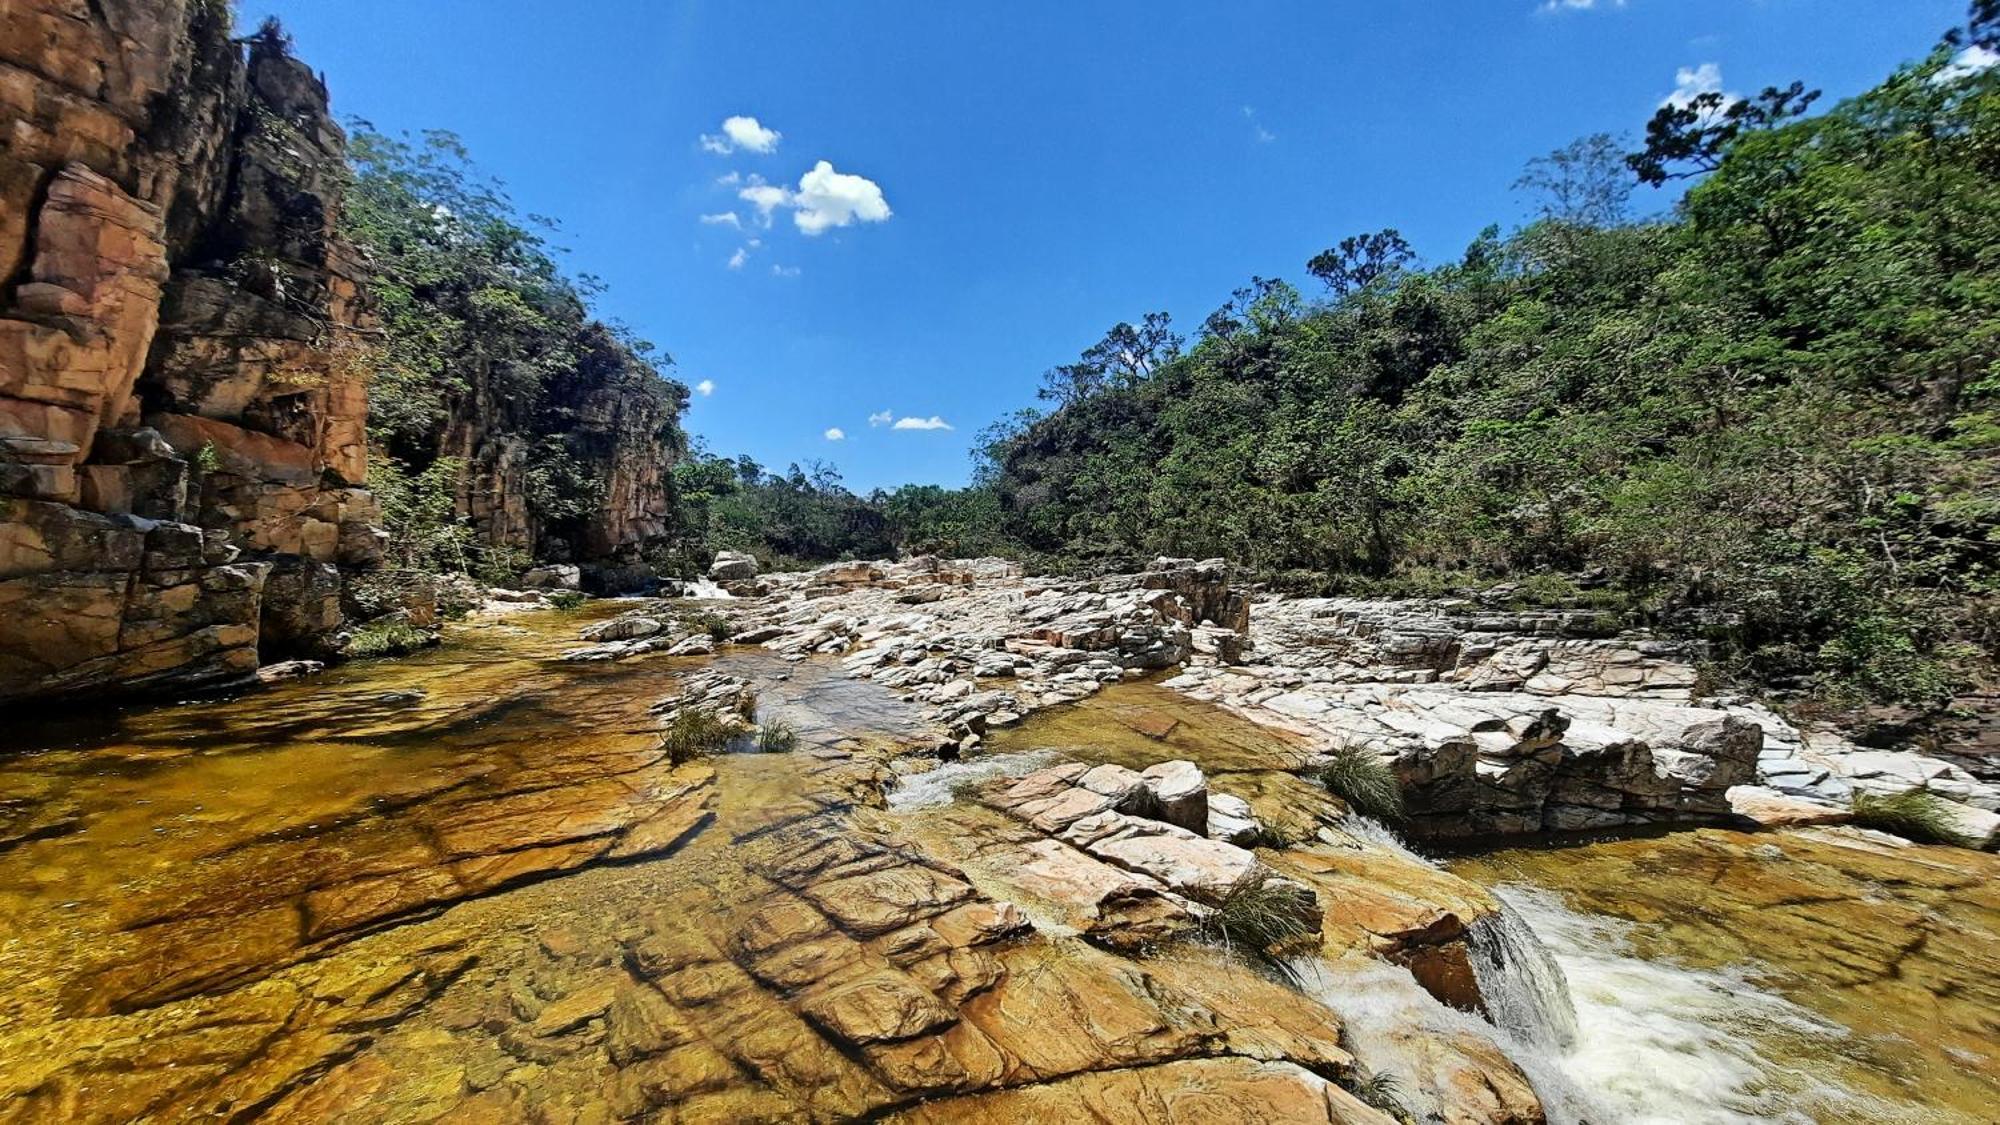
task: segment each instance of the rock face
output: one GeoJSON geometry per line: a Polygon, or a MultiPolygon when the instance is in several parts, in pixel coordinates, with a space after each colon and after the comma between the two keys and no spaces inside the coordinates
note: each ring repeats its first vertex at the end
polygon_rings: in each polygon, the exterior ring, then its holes
{"type": "Polygon", "coordinates": [[[0,107],[9,140],[0,164],[0,266],[22,280],[0,304],[0,621],[0,701],[103,687],[199,683],[244,677],[266,656],[321,653],[341,626],[339,570],[372,566],[381,557],[376,505],[365,489],[365,389],[354,355],[365,319],[352,252],[334,233],[345,141],[328,116],[325,87],[275,39],[231,43],[220,5],[111,0],[84,6],[49,0],[12,3],[0,39],[0,66],[8,76],[0,107]]]}
{"type": "Polygon", "coordinates": [[[1221,560],[1159,559],[1147,573],[1088,580],[1022,577],[1020,565],[997,559],[950,560],[921,557],[900,562],[836,563],[808,573],[767,576],[765,597],[733,610],[736,643],[762,645],[798,661],[813,655],[840,655],[848,672],[909,694],[964,750],[973,747],[990,727],[1009,725],[1034,711],[1087,697],[1109,683],[1178,665],[1195,654],[1198,633],[1230,636],[1229,652],[1239,651],[1250,603],[1232,588],[1221,560]]]}
{"type": "Polygon", "coordinates": [[[592,324],[583,333],[575,368],[546,386],[543,401],[526,405],[499,385],[491,366],[472,357],[465,365],[466,389],[446,395],[447,418],[434,445],[422,450],[423,459],[451,458],[462,467],[455,488],[455,506],[485,546],[522,557],[579,564],[582,587],[601,593],[622,593],[647,587],[655,575],[640,559],[640,548],[669,531],[671,515],[670,473],[683,439],[677,420],[684,393],[635,363],[606,327],[592,324]],[[587,514],[559,519],[537,508],[532,468],[538,447],[555,446],[596,487],[597,502],[587,514]]]}
{"type": "MultiPolygon", "coordinates": [[[[1922,788],[1949,802],[1967,835],[1990,844],[2000,829],[2000,788],[1949,762],[1912,752],[1866,749],[1828,730],[1803,730],[1753,702],[1697,694],[1700,646],[1617,632],[1596,613],[1498,610],[1465,602],[1270,598],[1252,607],[1220,561],[1157,560],[1146,573],[1089,580],[1027,577],[1003,560],[844,563],[761,579],[767,596],[731,606],[738,643],[763,645],[795,660],[837,654],[848,672],[904,692],[962,753],[1031,712],[1088,698],[1109,684],[1178,665],[1164,686],[1298,737],[1323,755],[1345,745],[1371,750],[1396,771],[1416,834],[1458,837],[1836,815],[1857,791],[1887,794],[1922,788]],[[1731,789],[1761,785],[1820,807],[1789,809],[1731,799],[1731,789]]],[[[1169,818],[1198,833],[1219,810],[1225,839],[1233,807],[1169,818]]],[[[1292,767],[1310,769],[1311,753],[1292,767]]]]}

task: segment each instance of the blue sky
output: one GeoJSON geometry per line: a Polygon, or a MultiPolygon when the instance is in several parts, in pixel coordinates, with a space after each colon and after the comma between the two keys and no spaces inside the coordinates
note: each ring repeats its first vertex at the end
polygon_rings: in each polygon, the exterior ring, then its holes
{"type": "Polygon", "coordinates": [[[524,210],[559,217],[570,266],[609,283],[599,311],[624,320],[676,357],[678,378],[700,387],[685,422],[718,453],[748,453],[774,469],[815,456],[837,464],[852,487],[965,480],[968,445],[985,424],[1033,401],[1041,372],[1093,343],[1110,324],[1163,308],[1187,331],[1253,274],[1305,281],[1303,261],[1347,234],[1394,225],[1430,260],[1452,257],[1487,223],[1518,224],[1525,209],[1510,187],[1526,160],[1592,131],[1638,134],[1653,108],[1683,81],[1747,92],[1799,78],[1837,98],[1869,87],[1900,61],[1922,55],[1965,12],[1963,0],[1451,0],[1294,3],[675,3],[647,0],[240,0],[244,22],[278,13],[307,61],[327,73],[337,114],[363,116],[385,130],[453,129],[524,210]]]}

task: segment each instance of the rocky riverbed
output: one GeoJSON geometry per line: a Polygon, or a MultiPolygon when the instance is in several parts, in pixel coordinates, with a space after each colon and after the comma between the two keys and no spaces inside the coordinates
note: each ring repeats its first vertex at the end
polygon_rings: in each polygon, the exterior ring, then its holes
{"type": "Polygon", "coordinates": [[[234,699],[82,713],[12,727],[0,809],[0,1120],[678,1121],[1393,1121],[1637,1120],[1675,1099],[1708,1098],[1696,1120],[1744,1120],[1787,1096],[1819,1120],[1976,1120],[1997,1086],[1989,960],[2000,916],[1982,897],[2000,863],[1975,851],[1903,846],[1842,826],[1752,834],[1687,827],[1733,816],[1750,784],[1839,811],[1840,788],[1920,775],[1973,811],[1986,792],[1924,762],[1837,769],[1859,753],[1743,702],[1702,698],[1688,652],[1547,617],[1414,604],[1250,601],[1219,565],[1167,560],[1143,574],[1091,582],[1028,579],[1004,563],[920,561],[728,579],[734,599],[601,602],[570,612],[500,601],[416,657],[346,665],[234,699]],[[1571,823],[1667,836],[1475,855],[1440,867],[1302,776],[1340,738],[1368,747],[1403,776],[1422,835],[1535,837],[1571,823]],[[691,707],[793,729],[791,749],[673,761],[661,731],[691,707]],[[1612,967],[1659,985],[1618,991],[1574,957],[1568,928],[1618,926],[1625,951],[1612,967]],[[1642,1045],[1671,1042],[1709,1086],[1680,1085],[1642,1045]],[[1741,1005],[1702,1009],[1700,982],[1719,972],[1744,983],[1741,1005]],[[1890,1044],[1930,1042],[1913,1065],[1890,1044]]]}

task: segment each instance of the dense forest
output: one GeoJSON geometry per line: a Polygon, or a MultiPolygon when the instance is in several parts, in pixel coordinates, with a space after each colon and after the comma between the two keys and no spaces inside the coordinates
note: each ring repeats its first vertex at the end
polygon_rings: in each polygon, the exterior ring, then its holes
{"type": "MultiPolygon", "coordinates": [[[[686,573],[718,547],[751,548],[773,564],[915,552],[1012,554],[1060,570],[1120,565],[1158,554],[1222,556],[1290,589],[1425,594],[1511,582],[1520,598],[1587,601],[1721,641],[1719,674],[1812,691],[1829,700],[1938,704],[1966,687],[2000,650],[1995,551],[2000,512],[2000,70],[1965,65],[1968,46],[1996,42],[1995,4],[1977,0],[1969,25],[1865,94],[1828,107],[1798,84],[1737,102],[1716,93],[1661,109],[1636,143],[1593,135],[1530,163],[1518,182],[1539,216],[1511,234],[1490,227],[1455,260],[1424,265],[1393,229],[1346,238],[1306,264],[1307,287],[1256,277],[1185,336],[1158,312],[1123,325],[1042,380],[1047,411],[1024,411],[982,435],[972,486],[853,494],[825,464],[777,471],[693,448],[674,470],[674,532],[652,555],[661,568],[686,573]],[[1638,195],[1669,184],[1687,188],[1667,214],[1636,218],[1638,195]]],[[[451,251],[477,261],[401,256],[387,297],[398,363],[374,425],[405,474],[406,512],[424,505],[426,468],[410,440],[436,416],[437,375],[464,338],[503,343],[491,361],[532,394],[584,348],[607,348],[641,362],[642,347],[583,318],[581,293],[495,200],[421,154],[364,133],[357,221],[373,244],[446,213],[484,233],[451,251]],[[465,273],[481,280],[448,286],[450,319],[420,279],[465,273]]],[[[539,465],[553,512],[588,499],[553,436],[539,465]]]]}

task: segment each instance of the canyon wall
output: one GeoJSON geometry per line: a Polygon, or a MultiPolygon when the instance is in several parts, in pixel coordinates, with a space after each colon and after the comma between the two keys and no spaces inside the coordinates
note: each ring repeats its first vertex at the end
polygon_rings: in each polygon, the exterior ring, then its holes
{"type": "MultiPolygon", "coordinates": [[[[342,595],[352,575],[381,567],[387,537],[368,483],[368,378],[380,331],[366,298],[369,263],[339,234],[347,140],[329,114],[327,89],[274,29],[235,39],[225,0],[0,0],[0,703],[113,688],[175,688],[240,680],[274,658],[337,654],[359,603],[342,595]]],[[[636,575],[638,547],[668,530],[668,470],[680,446],[677,401],[657,377],[585,355],[532,428],[512,424],[502,397],[479,391],[458,401],[438,454],[464,458],[456,509],[484,541],[532,556],[604,561],[605,586],[636,575]],[[560,441],[600,486],[598,502],[559,521],[540,514],[526,456],[530,439],[560,441]]]]}
{"type": "Polygon", "coordinates": [[[366,324],[356,255],[336,235],[345,140],[328,115],[325,87],[272,36],[232,42],[225,5],[203,0],[7,0],[0,26],[0,266],[0,653],[0,701],[101,687],[182,685],[242,678],[267,654],[324,649],[341,623],[339,569],[367,567],[381,556],[375,504],[366,489],[365,376],[357,356],[366,324]]]}

